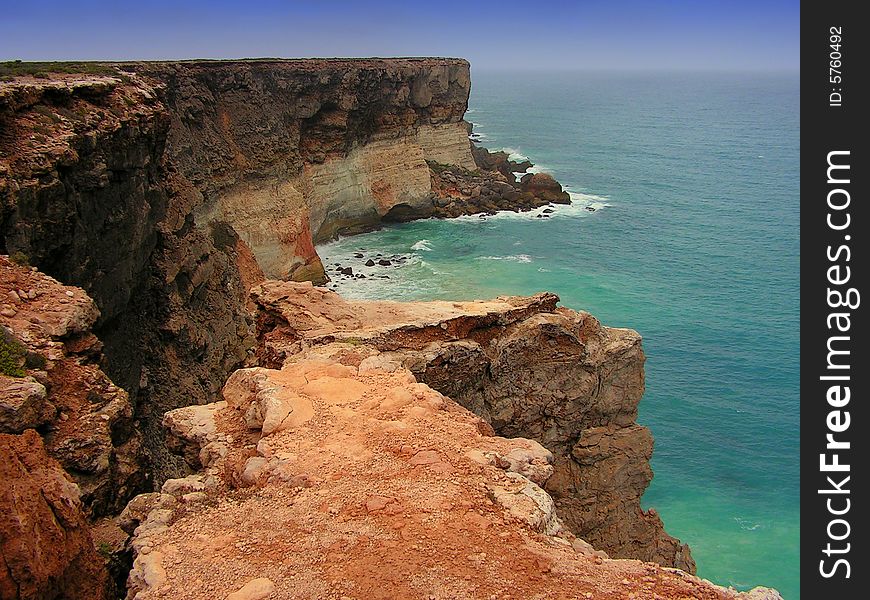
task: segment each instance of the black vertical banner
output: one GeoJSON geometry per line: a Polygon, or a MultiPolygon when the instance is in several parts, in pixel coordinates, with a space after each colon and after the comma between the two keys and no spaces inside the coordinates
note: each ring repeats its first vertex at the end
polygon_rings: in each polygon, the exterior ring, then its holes
{"type": "Polygon", "coordinates": [[[801,14],[801,463],[801,591],[803,599],[866,599],[870,583],[870,567],[866,550],[870,541],[865,526],[870,475],[866,468],[870,422],[867,409],[870,366],[867,357],[868,337],[865,301],[870,303],[866,284],[870,267],[866,251],[870,229],[867,192],[866,113],[869,108],[863,86],[869,65],[865,60],[870,23],[857,15],[862,3],[820,2],[803,4],[801,14]]]}

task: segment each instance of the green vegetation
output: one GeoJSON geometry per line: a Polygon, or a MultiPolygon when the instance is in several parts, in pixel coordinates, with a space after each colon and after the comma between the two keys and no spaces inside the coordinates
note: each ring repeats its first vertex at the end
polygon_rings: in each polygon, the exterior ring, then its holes
{"type": "Polygon", "coordinates": [[[0,79],[8,81],[17,76],[24,76],[28,75],[39,78],[47,78],[52,74],[80,74],[103,75],[117,75],[117,71],[113,64],[97,62],[27,62],[16,60],[17,61],[0,62],[0,79]]]}
{"type": "Polygon", "coordinates": [[[111,558],[114,551],[112,545],[104,541],[100,541],[96,546],[97,552],[107,560],[111,558]]]}
{"type": "Polygon", "coordinates": [[[4,331],[0,336],[0,373],[10,377],[24,377],[26,374],[22,366],[25,351],[24,347],[15,340],[9,337],[4,331]]]}
{"type": "Polygon", "coordinates": [[[10,261],[16,265],[24,267],[30,267],[29,259],[27,255],[20,251],[16,251],[9,255],[10,261]]]}
{"type": "Polygon", "coordinates": [[[440,163],[436,161],[430,160],[426,160],[427,164],[432,171],[439,174],[445,171],[448,171],[455,167],[451,165],[440,163]]]}

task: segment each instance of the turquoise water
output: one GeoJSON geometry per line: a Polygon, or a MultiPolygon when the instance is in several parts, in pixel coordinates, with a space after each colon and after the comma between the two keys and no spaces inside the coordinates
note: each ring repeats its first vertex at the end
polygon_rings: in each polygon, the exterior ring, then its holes
{"type": "Polygon", "coordinates": [[[530,157],[542,169],[553,173],[571,191],[577,206],[557,210],[552,219],[512,215],[404,224],[320,247],[325,262],[351,265],[371,277],[337,285],[346,296],[406,299],[477,298],[550,290],[560,294],[564,305],[589,310],[608,325],[633,327],[645,337],[647,388],[638,419],[655,434],[654,480],[643,502],[658,509],[669,532],[691,545],[701,576],[742,589],[761,584],[778,588],[788,600],[799,598],[799,363],[799,81],[796,74],[522,74],[474,72],[469,115],[488,148],[505,148],[530,157]],[[409,256],[404,266],[360,270],[356,250],[409,256]]]}

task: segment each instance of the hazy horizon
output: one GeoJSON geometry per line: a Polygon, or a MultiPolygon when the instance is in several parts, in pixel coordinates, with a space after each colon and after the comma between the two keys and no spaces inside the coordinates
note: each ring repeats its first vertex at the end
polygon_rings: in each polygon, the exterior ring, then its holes
{"type": "Polygon", "coordinates": [[[482,6],[444,0],[435,8],[390,1],[367,3],[363,6],[344,0],[322,4],[313,1],[281,2],[273,0],[253,3],[196,0],[182,4],[160,0],[139,3],[92,0],[68,3],[51,0],[37,4],[5,2],[0,27],[0,60],[165,60],[261,58],[442,56],[466,58],[480,70],[595,70],[796,71],[799,67],[799,2],[791,0],[756,2],[743,1],[698,3],[685,0],[652,3],[631,0],[540,3],[529,9],[527,3],[510,1],[482,6]]]}

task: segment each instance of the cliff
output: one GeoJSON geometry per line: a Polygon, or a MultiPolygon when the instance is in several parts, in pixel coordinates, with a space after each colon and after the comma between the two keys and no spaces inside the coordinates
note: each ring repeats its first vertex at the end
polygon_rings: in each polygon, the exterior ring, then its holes
{"type": "MultiPolygon", "coordinates": [[[[210,405],[193,413],[223,419],[215,404],[228,377],[242,366],[261,365],[267,379],[296,363],[312,360],[343,364],[360,376],[366,364],[385,374],[405,372],[479,416],[501,436],[534,440],[521,443],[553,459],[533,496],[553,506],[566,539],[576,535],[615,557],[633,557],[694,571],[688,548],[666,534],[655,511],[642,512],[639,500],[651,477],[652,435],[634,422],[643,388],[643,354],[637,333],[603,327],[590,315],[556,307],[555,295],[479,303],[388,304],[348,302],[319,288],[264,279],[326,280],[314,242],[377,227],[387,221],[529,208],[569,199],[556,181],[542,174],[513,177],[529,167],[470,145],[464,115],[470,89],[468,62],[456,59],[207,61],[101,65],[97,73],[26,77],[0,83],[0,250],[37,271],[4,261],[0,267],[11,301],[3,300],[3,325],[34,362],[19,365],[31,379],[4,382],[2,423],[10,433],[37,427],[48,449],[80,486],[83,511],[92,518],[116,514],[136,493],[210,466],[211,451],[250,454],[251,446],[198,449],[171,427],[178,410],[193,405],[210,405]],[[50,327],[57,304],[74,328],[50,327]]],[[[214,481],[223,491],[240,487],[233,459],[214,481]]],[[[497,445],[509,442],[468,440],[468,448],[497,445]]]]}
{"type": "Polygon", "coordinates": [[[212,62],[130,65],[143,76],[166,85],[165,102],[171,121],[168,144],[169,160],[202,197],[194,211],[199,227],[214,222],[229,222],[253,252],[268,277],[323,280],[324,274],[311,242],[376,227],[393,209],[422,210],[430,203],[429,160],[475,169],[463,118],[470,90],[469,66],[466,61],[450,59],[405,59],[397,60],[339,60],[212,62]]]}
{"type": "MultiPolygon", "coordinates": [[[[199,474],[166,482],[160,492],[136,498],[121,517],[122,526],[134,533],[132,545],[136,557],[129,577],[128,599],[183,598],[367,598],[536,598],[781,600],[777,593],[760,588],[744,594],[721,588],[680,571],[634,560],[611,560],[564,527],[544,486],[553,478],[554,456],[538,443],[528,439],[496,437],[487,423],[430,387],[373,347],[348,344],[345,337],[339,360],[297,356],[278,369],[260,368],[236,370],[225,386],[221,403],[173,410],[164,417],[177,450],[203,469],[199,474]]],[[[527,300],[513,299],[456,307],[424,305],[396,309],[442,329],[432,316],[450,312],[459,319],[502,318],[508,321],[535,310],[546,297],[527,300]]],[[[389,318],[385,305],[372,310],[389,318]]]]}

